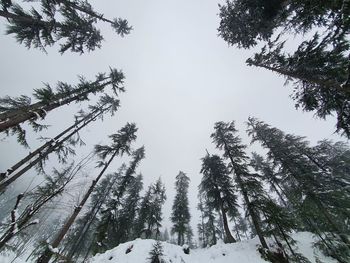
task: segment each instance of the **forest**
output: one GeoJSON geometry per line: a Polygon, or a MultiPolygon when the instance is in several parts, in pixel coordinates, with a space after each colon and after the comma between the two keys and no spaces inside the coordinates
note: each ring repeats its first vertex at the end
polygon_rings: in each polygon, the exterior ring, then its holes
{"type": "MultiPolygon", "coordinates": [[[[109,251],[123,247],[128,242],[152,240],[152,247],[139,262],[170,263],[167,243],[179,246],[185,255],[225,245],[227,251],[236,249],[235,245],[254,240],[258,242],[252,251],[264,262],[280,263],[295,262],[315,263],[350,262],[350,69],[350,0],[220,0],[210,10],[216,31],[210,31],[209,22],[195,33],[189,23],[187,30],[181,27],[184,14],[158,1],[150,10],[150,17],[157,17],[157,6],[165,5],[168,11],[163,17],[174,16],[179,32],[162,21],[144,21],[136,6],[143,10],[152,3],[105,3],[83,0],[0,0],[1,58],[0,129],[0,262],[135,262],[116,259],[109,251]],[[225,54],[234,53],[238,67],[250,71],[246,76],[235,68],[225,70],[208,66],[213,61],[190,65],[191,71],[183,75],[177,72],[186,68],[171,67],[172,61],[186,57],[186,43],[200,38],[201,30],[207,31],[226,53],[219,54],[219,63],[226,61],[225,54]],[[171,36],[171,56],[149,44],[143,27],[167,28],[159,38],[171,36]],[[312,258],[302,253],[296,236],[308,232],[313,240],[310,244],[316,256],[312,258]],[[288,93],[286,110],[277,102],[284,99],[264,86],[271,78],[277,91],[283,89],[288,93]],[[229,111],[246,91],[251,101],[244,101],[248,109],[229,111]],[[137,21],[135,25],[127,18],[111,18],[108,14],[123,15],[123,10],[137,21]],[[67,82],[56,78],[69,73],[73,67],[75,80],[67,82]],[[125,70],[108,65],[116,55],[125,70]],[[139,67],[149,75],[149,80],[137,80],[139,67]],[[257,95],[246,90],[250,84],[263,91],[257,95]],[[229,98],[219,83],[236,92],[229,98]],[[152,72],[152,64],[160,63],[161,72],[152,72]],[[147,53],[154,59],[143,64],[141,59],[147,53]],[[99,73],[94,67],[101,64],[108,70],[99,73]],[[299,122],[305,116],[311,116],[307,126],[299,122]],[[234,84],[222,76],[233,73],[234,84]],[[192,92],[191,88],[198,78],[204,78],[195,85],[200,87],[192,92]],[[141,50],[134,49],[134,41],[145,47],[141,50]],[[184,81],[190,82],[184,89],[176,88],[184,81]],[[219,72],[220,82],[209,77],[219,72]],[[262,108],[256,103],[260,95],[263,101],[262,108]],[[240,73],[246,79],[244,84],[239,82],[240,73]],[[195,112],[188,112],[187,101],[195,112]],[[265,108],[272,108],[270,113],[261,112],[265,108]],[[130,63],[124,63],[123,51],[130,63]],[[205,72],[200,64],[205,64],[209,71],[205,72]],[[45,82],[53,77],[56,84],[45,82]],[[258,83],[259,73],[265,76],[258,83]],[[26,53],[33,61],[26,61],[26,53]],[[183,39],[176,39],[181,32],[183,39]]],[[[218,252],[230,262],[259,262],[246,259],[237,260],[228,252],[218,252]]],[[[127,247],[125,254],[140,252],[139,242],[127,247]]],[[[192,51],[194,60],[200,47],[199,40],[192,51]]],[[[190,20],[202,19],[199,6],[197,17],[189,14],[190,20]]],[[[179,263],[195,262],[183,257],[179,263]]],[[[205,54],[216,51],[203,48],[205,54]]]]}

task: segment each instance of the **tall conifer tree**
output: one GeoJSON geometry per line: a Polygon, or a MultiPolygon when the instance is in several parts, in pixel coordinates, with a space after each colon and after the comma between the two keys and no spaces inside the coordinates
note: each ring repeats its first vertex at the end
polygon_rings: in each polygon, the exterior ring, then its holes
{"type": "Polygon", "coordinates": [[[181,170],[176,177],[175,187],[176,193],[175,198],[173,203],[171,219],[173,225],[172,229],[172,233],[176,233],[178,237],[177,244],[182,246],[185,242],[185,235],[191,231],[189,226],[191,216],[189,211],[188,190],[190,178],[183,172],[181,170]]]}
{"type": "Polygon", "coordinates": [[[202,159],[202,165],[201,172],[203,175],[199,189],[200,193],[208,200],[208,204],[214,209],[221,213],[225,234],[225,242],[230,243],[236,242],[230,231],[228,224],[227,213],[231,210],[235,210],[237,205],[236,197],[233,186],[229,177],[229,173],[227,167],[219,156],[215,155],[210,156],[208,155],[202,159]]]}

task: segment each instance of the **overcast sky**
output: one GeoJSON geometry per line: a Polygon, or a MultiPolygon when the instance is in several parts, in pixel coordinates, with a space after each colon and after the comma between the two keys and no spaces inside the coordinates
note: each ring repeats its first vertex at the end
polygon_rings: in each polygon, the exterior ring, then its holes
{"type": "MultiPolygon", "coordinates": [[[[174,180],[180,169],[191,178],[190,195],[190,203],[193,214],[192,223],[194,228],[198,221],[198,215],[195,211],[197,200],[197,187],[200,181],[201,158],[205,155],[205,149],[215,152],[210,139],[214,122],[235,120],[245,143],[249,143],[249,139],[244,132],[246,128],[245,122],[249,116],[254,116],[286,132],[307,136],[313,143],[326,137],[337,141],[341,138],[334,133],[335,120],[330,118],[326,121],[315,119],[312,114],[295,110],[293,101],[289,97],[292,87],[283,87],[284,79],[266,70],[247,67],[244,62],[253,52],[230,47],[216,35],[219,22],[217,1],[209,0],[151,0],[145,1],[135,0],[121,1],[95,0],[90,3],[107,18],[120,17],[126,18],[134,28],[131,34],[122,39],[116,35],[108,25],[99,25],[105,39],[101,49],[82,55],[67,53],[59,56],[57,47],[47,48],[48,54],[34,49],[29,50],[15,42],[13,36],[4,35],[6,20],[0,20],[0,71],[1,83],[0,96],[8,95],[15,96],[23,94],[30,95],[33,89],[41,87],[43,82],[54,84],[59,80],[73,84],[77,82],[77,75],[82,75],[89,79],[93,79],[96,73],[108,71],[109,66],[122,69],[126,76],[125,85],[127,92],[121,96],[121,110],[112,118],[106,118],[104,122],[97,121],[81,133],[87,145],[79,150],[79,157],[89,152],[96,143],[108,143],[107,135],[115,132],[127,122],[135,122],[139,128],[137,141],[135,147],[146,145],[146,158],[138,169],[143,173],[145,188],[160,176],[166,185],[168,199],[164,209],[165,225],[170,227],[169,219],[174,193],[174,180]]],[[[53,125],[44,135],[52,136],[72,122],[72,114],[83,105],[71,105],[49,114],[46,123],[53,125]]],[[[0,143],[1,150],[0,167],[2,171],[28,152],[9,138],[0,143]]],[[[113,172],[121,165],[121,160],[115,160],[108,171],[113,172]]],[[[32,147],[38,146],[37,135],[29,134],[32,147]]],[[[36,174],[32,171],[26,175],[27,179],[36,174]]],[[[97,174],[96,170],[90,170],[91,177],[97,174]]]]}

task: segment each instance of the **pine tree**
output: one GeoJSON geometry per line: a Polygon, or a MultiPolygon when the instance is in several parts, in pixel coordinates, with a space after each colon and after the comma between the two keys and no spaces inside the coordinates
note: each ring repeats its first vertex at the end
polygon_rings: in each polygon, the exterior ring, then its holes
{"type": "Polygon", "coordinates": [[[222,217],[225,233],[225,242],[230,243],[236,242],[231,233],[228,225],[227,214],[228,211],[236,210],[237,202],[237,198],[234,191],[234,188],[229,177],[229,172],[226,166],[220,157],[216,155],[208,155],[202,159],[202,165],[201,172],[203,175],[199,189],[200,193],[204,195],[207,200],[209,201],[208,205],[220,212],[222,217]]]}
{"type": "MultiPolygon", "coordinates": [[[[50,0],[46,1],[41,1],[37,8],[32,7],[26,10],[21,6],[10,1],[2,1],[2,10],[0,10],[0,16],[8,20],[8,25],[6,34],[14,34],[17,41],[29,48],[33,47],[42,49],[44,52],[46,46],[51,46],[57,42],[61,43],[59,51],[62,54],[68,50],[82,54],[86,51],[93,51],[96,47],[100,48],[103,38],[99,30],[94,25],[99,21],[106,22],[110,24],[119,35],[123,37],[124,35],[129,33],[132,29],[128,24],[127,20],[119,18],[112,20],[107,19],[101,14],[94,11],[92,7],[87,1],[71,0],[50,0]]],[[[34,0],[30,0],[30,2],[37,2],[34,0]]]]}
{"type": "Polygon", "coordinates": [[[316,33],[311,40],[303,41],[293,54],[286,54],[283,49],[284,47],[284,42],[280,43],[277,40],[269,43],[267,48],[266,45],[260,53],[254,55],[254,57],[247,60],[248,66],[255,66],[265,68],[283,76],[289,81],[293,83],[294,88],[292,97],[296,104],[296,108],[301,108],[305,111],[315,111],[317,116],[324,119],[329,115],[334,113],[337,117],[337,131],[349,137],[350,135],[350,129],[349,125],[350,121],[350,98],[349,59],[346,55],[350,47],[347,40],[343,40],[335,44],[329,39],[320,39],[320,35],[316,33]]]}
{"type": "MultiPolygon", "coordinates": [[[[83,198],[72,214],[68,219],[50,246],[54,249],[57,248],[60,243],[75,220],[82,208],[93,191],[96,185],[101,178],[108,167],[116,156],[121,156],[125,153],[129,155],[131,150],[130,145],[132,141],[136,140],[136,134],[137,129],[135,124],[128,123],[116,133],[109,136],[112,140],[111,145],[95,145],[95,151],[103,161],[109,156],[110,156],[106,163],[100,162],[100,166],[104,167],[94,181],[93,179],[91,186],[85,194],[83,198]]],[[[51,258],[53,253],[51,249],[47,248],[44,252],[39,258],[37,262],[44,263],[48,263],[51,258]]]]}
{"type": "Polygon", "coordinates": [[[103,211],[99,212],[99,220],[96,232],[96,241],[98,246],[92,250],[100,253],[112,248],[123,242],[126,242],[130,238],[139,200],[139,193],[142,189],[142,176],[135,177],[136,169],[140,162],[145,157],[144,146],[131,153],[133,158],[125,172],[126,173],[120,176],[115,186],[111,191],[111,197],[106,200],[103,211]]]}
{"type": "Polygon", "coordinates": [[[164,263],[164,260],[162,259],[163,253],[163,247],[161,242],[159,241],[158,241],[153,245],[153,249],[150,251],[148,260],[149,260],[150,263],[164,263]]]}
{"type": "Polygon", "coordinates": [[[252,58],[247,60],[247,65],[260,67],[270,70],[285,77],[287,81],[292,81],[294,85],[293,99],[296,103],[296,107],[308,111],[314,111],[318,117],[323,118],[335,114],[337,118],[337,131],[350,138],[350,58],[349,54],[350,47],[349,43],[350,23],[350,5],[348,1],[336,0],[314,1],[254,0],[227,0],[225,4],[220,6],[220,20],[219,35],[227,42],[232,45],[236,45],[241,48],[250,48],[255,46],[260,42],[267,42],[266,46],[252,58]],[[307,39],[300,44],[294,53],[288,54],[285,50],[284,45],[285,41],[280,41],[279,38],[287,38],[286,34],[299,34],[307,39]],[[308,32],[315,34],[311,37],[305,36],[308,32]]]}
{"type": "Polygon", "coordinates": [[[246,146],[241,143],[241,139],[236,135],[237,131],[234,125],[234,122],[229,123],[217,122],[215,125],[215,131],[211,136],[217,148],[224,151],[224,157],[230,161],[230,167],[233,171],[235,176],[234,179],[242,195],[250,217],[261,244],[264,249],[268,249],[268,246],[264,237],[261,225],[261,221],[257,209],[254,205],[254,202],[258,201],[264,194],[261,184],[255,175],[251,174],[248,169],[247,162],[249,158],[246,156],[245,151],[246,146]]]}
{"type": "Polygon", "coordinates": [[[175,198],[173,203],[171,219],[172,223],[174,224],[172,228],[172,233],[176,233],[178,237],[177,244],[182,246],[185,242],[185,235],[191,232],[190,225],[189,226],[191,216],[189,210],[188,191],[189,183],[190,179],[184,172],[180,171],[176,178],[175,188],[176,192],[175,198]]]}
{"type": "Polygon", "coordinates": [[[153,238],[158,239],[160,235],[160,231],[162,218],[162,207],[166,199],[165,188],[160,178],[154,183],[150,185],[143,198],[140,205],[139,213],[135,229],[136,236],[139,237],[144,234],[145,238],[153,238]]]}
{"type": "Polygon", "coordinates": [[[46,126],[38,123],[37,121],[45,118],[48,113],[53,110],[73,102],[79,102],[87,100],[89,95],[103,92],[109,85],[117,97],[119,93],[124,92],[123,82],[124,76],[122,72],[112,68],[108,76],[102,73],[97,74],[95,81],[88,81],[84,78],[80,76],[80,82],[75,86],[62,82],[58,82],[55,92],[52,87],[48,84],[43,88],[35,89],[33,95],[37,102],[31,104],[31,98],[27,96],[23,95],[17,98],[7,96],[0,99],[0,132],[5,132],[7,136],[17,134],[18,142],[25,146],[28,146],[25,136],[26,132],[20,125],[27,122],[33,129],[36,133],[47,127],[46,126]]]}
{"type": "Polygon", "coordinates": [[[30,169],[36,165],[39,171],[43,171],[43,167],[50,154],[54,152],[57,154],[59,161],[65,163],[68,156],[68,154],[74,154],[74,150],[70,147],[83,143],[78,132],[88,125],[90,123],[94,121],[98,118],[102,119],[104,113],[110,112],[113,116],[119,107],[119,100],[113,98],[105,94],[106,95],[102,96],[97,104],[89,107],[90,111],[86,113],[82,111],[76,117],[76,122],[52,139],[50,139],[45,143],[34,151],[29,153],[28,155],[14,165],[5,172],[0,174],[0,191],[2,191],[8,186],[24,174],[30,169]]]}
{"type": "MultiPolygon", "coordinates": [[[[315,233],[322,239],[323,233],[331,233],[331,236],[327,236],[325,243],[330,243],[331,250],[335,251],[337,246],[342,246],[349,247],[349,243],[348,239],[349,231],[344,220],[348,219],[347,211],[349,206],[348,199],[347,183],[340,178],[345,175],[333,174],[332,170],[322,164],[324,157],[319,158],[314,149],[309,146],[307,142],[302,138],[291,135],[286,135],[281,131],[251,117],[248,123],[249,130],[248,130],[254,141],[259,141],[264,148],[268,149],[268,157],[277,165],[278,165],[285,175],[285,190],[288,200],[310,231],[315,233]]],[[[340,254],[333,253],[339,262],[345,262],[340,254]]],[[[348,248],[343,251],[349,251],[348,248]]],[[[325,154],[324,151],[321,156],[325,154]]]]}

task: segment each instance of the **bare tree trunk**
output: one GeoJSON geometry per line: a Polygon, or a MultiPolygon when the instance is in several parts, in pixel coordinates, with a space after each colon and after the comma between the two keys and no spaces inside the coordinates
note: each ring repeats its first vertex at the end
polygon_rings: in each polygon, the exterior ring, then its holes
{"type": "Polygon", "coordinates": [[[41,154],[44,150],[45,149],[49,147],[70,131],[75,128],[80,124],[86,121],[87,118],[98,112],[98,110],[95,110],[87,116],[81,120],[75,123],[63,131],[52,139],[41,146],[34,151],[29,153],[28,155],[8,169],[6,173],[0,173],[0,182],[13,173],[23,165],[29,161],[34,157],[41,154]]]}
{"type": "Polygon", "coordinates": [[[74,244],[73,247],[67,257],[68,259],[72,259],[72,258],[76,251],[76,249],[82,240],[85,234],[89,230],[92,223],[97,214],[100,210],[107,196],[110,192],[118,177],[115,177],[113,181],[110,185],[104,196],[99,201],[93,209],[92,214],[93,214],[91,218],[88,223],[84,226],[83,230],[78,239],[74,244]]]}
{"type": "MultiPolygon", "coordinates": [[[[49,146],[44,148],[44,152],[40,151],[36,152],[38,156],[32,161],[19,171],[7,180],[0,183],[0,192],[4,190],[5,188],[16,180],[26,172],[37,164],[41,161],[45,159],[49,154],[53,152],[76,133],[93,121],[99,116],[105,112],[108,108],[104,108],[106,109],[101,109],[100,112],[95,115],[90,114],[82,120],[78,122],[79,124],[83,122],[83,123],[80,127],[76,128],[75,128],[77,124],[73,125],[68,130],[75,129],[65,137],[61,140],[62,141],[56,142],[52,140],[49,142],[49,146]]],[[[30,158],[31,154],[19,162],[24,164],[28,161],[22,161],[27,158],[32,159],[30,158]]],[[[15,164],[18,165],[20,164],[15,164]]]]}
{"type": "Polygon", "coordinates": [[[324,86],[328,88],[333,88],[337,90],[345,93],[350,94],[350,90],[348,86],[346,85],[343,86],[335,81],[327,80],[328,81],[309,77],[307,78],[286,70],[278,68],[271,67],[266,65],[253,62],[249,63],[254,66],[264,68],[275,72],[281,75],[282,75],[295,79],[299,79],[299,80],[313,83],[317,85],[324,86]]]}

